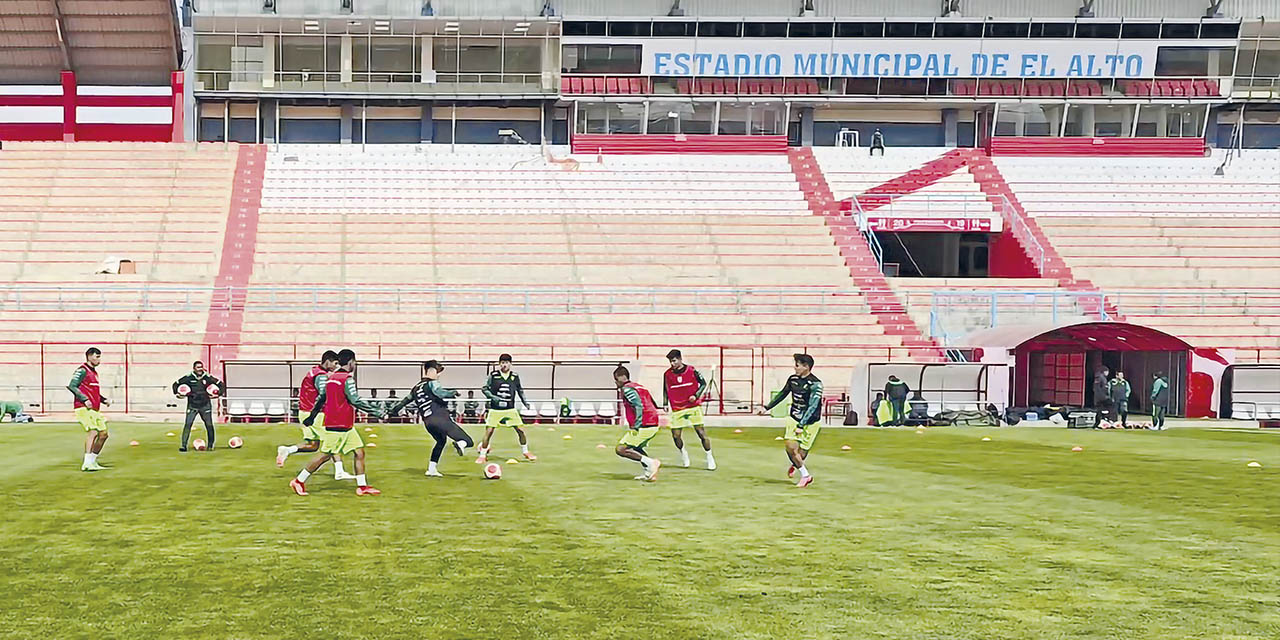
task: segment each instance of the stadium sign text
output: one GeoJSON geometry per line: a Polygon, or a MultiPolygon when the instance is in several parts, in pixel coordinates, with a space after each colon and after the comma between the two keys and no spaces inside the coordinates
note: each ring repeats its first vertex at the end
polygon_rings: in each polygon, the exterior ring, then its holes
{"type": "Polygon", "coordinates": [[[1113,78],[1149,77],[1153,74],[1158,47],[1156,42],[1123,41],[1039,40],[1013,41],[971,40],[838,40],[710,39],[643,39],[643,75],[671,76],[748,77],[870,77],[1113,78]]]}

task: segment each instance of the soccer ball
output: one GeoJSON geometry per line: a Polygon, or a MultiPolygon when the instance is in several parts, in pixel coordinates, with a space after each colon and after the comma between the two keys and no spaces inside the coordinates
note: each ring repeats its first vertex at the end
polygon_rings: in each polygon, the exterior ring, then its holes
{"type": "Polygon", "coordinates": [[[198,451],[203,451],[207,449],[207,443],[202,439],[196,438],[192,444],[194,449],[198,451]]]}
{"type": "Polygon", "coordinates": [[[218,397],[220,394],[220,390],[216,384],[211,384],[206,387],[206,391],[210,397],[218,397]]]}
{"type": "Polygon", "coordinates": [[[187,384],[183,384],[178,386],[177,391],[178,396],[185,397],[191,392],[191,388],[187,384]]]}
{"type": "Polygon", "coordinates": [[[237,436],[232,436],[228,442],[228,446],[233,449],[237,449],[243,446],[243,439],[237,436]]]}
{"type": "Polygon", "coordinates": [[[484,466],[483,472],[486,479],[500,479],[502,471],[500,466],[496,463],[490,463],[484,466]]]}

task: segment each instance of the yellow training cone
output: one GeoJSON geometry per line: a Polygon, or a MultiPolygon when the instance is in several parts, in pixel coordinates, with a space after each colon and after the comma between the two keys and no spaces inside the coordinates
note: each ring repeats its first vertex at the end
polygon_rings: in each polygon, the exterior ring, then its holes
{"type": "Polygon", "coordinates": [[[732,432],[736,434],[743,433],[743,430],[741,429],[736,429],[732,432]]]}
{"type": "Polygon", "coordinates": [[[1250,461],[1246,466],[1250,468],[1260,468],[1263,466],[1258,462],[1254,461],[1250,461]]]}
{"type": "Polygon", "coordinates": [[[984,437],[980,440],[984,442],[991,441],[991,438],[989,437],[984,437]]]}
{"type": "Polygon", "coordinates": [[[849,445],[843,445],[841,448],[842,451],[848,451],[852,449],[853,448],[849,445]]]}
{"type": "Polygon", "coordinates": [[[1079,446],[1073,446],[1071,449],[1072,452],[1081,452],[1083,451],[1083,447],[1079,446]]]}
{"type": "Polygon", "coordinates": [[[508,459],[505,464],[512,465],[518,464],[518,462],[515,458],[511,458],[513,459],[508,459]]]}
{"type": "Polygon", "coordinates": [[[563,439],[568,440],[572,439],[572,435],[570,434],[565,434],[563,437],[563,439]]]}

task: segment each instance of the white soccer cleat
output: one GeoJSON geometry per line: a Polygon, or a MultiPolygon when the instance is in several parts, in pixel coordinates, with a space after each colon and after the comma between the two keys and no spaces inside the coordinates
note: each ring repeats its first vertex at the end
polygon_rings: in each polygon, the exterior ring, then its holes
{"type": "Polygon", "coordinates": [[[358,477],[356,475],[344,472],[340,473],[335,472],[334,480],[343,481],[350,480],[354,480],[358,477]]]}
{"type": "Polygon", "coordinates": [[[658,460],[655,459],[652,466],[647,471],[645,480],[649,482],[655,482],[662,463],[658,460]]]}
{"type": "Polygon", "coordinates": [[[92,471],[106,470],[107,468],[100,465],[95,461],[89,466],[89,470],[92,471]]]}
{"type": "Polygon", "coordinates": [[[424,475],[428,477],[443,477],[445,475],[436,470],[427,470],[424,475]]]}
{"type": "Polygon", "coordinates": [[[681,466],[684,468],[688,468],[690,465],[690,459],[687,452],[684,450],[680,450],[680,454],[681,466]]]}
{"type": "Polygon", "coordinates": [[[283,468],[289,454],[287,446],[282,445],[277,447],[277,455],[275,461],[277,468],[283,468]]]}
{"type": "Polygon", "coordinates": [[[711,470],[713,471],[717,469],[716,463],[713,457],[708,456],[706,466],[707,470],[711,470]]]}

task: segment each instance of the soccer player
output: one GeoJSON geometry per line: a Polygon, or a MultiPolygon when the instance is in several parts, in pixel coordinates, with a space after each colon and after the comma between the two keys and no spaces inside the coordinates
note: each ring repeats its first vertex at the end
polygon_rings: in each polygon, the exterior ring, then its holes
{"type": "Polygon", "coordinates": [[[328,460],[339,455],[354,454],[355,477],[357,485],[356,496],[381,495],[380,491],[369,485],[366,478],[364,445],[358,430],[354,429],[356,408],[380,419],[384,415],[381,410],[359,397],[354,374],[356,367],[356,355],[351,349],[344,349],[337,354],[338,369],[326,377],[323,386],[319,387],[319,396],[309,415],[303,421],[304,426],[313,426],[319,414],[323,411],[325,417],[323,438],[318,452],[289,484],[298,496],[307,496],[305,481],[328,460]]]}
{"type": "MultiPolygon", "coordinates": [[[[330,349],[322,354],[320,363],[306,374],[300,384],[298,391],[298,419],[300,423],[315,407],[320,394],[319,390],[324,388],[327,376],[338,368],[338,354],[330,349]]],[[[276,467],[283,467],[288,456],[297,453],[311,453],[319,450],[322,439],[322,430],[324,426],[324,416],[323,411],[316,416],[312,426],[302,425],[302,445],[282,445],[277,448],[276,467]]],[[[345,471],[341,454],[333,456],[335,468],[335,480],[354,480],[356,476],[345,471]]]]}
{"type": "Polygon", "coordinates": [[[185,397],[179,390],[184,384],[188,390],[185,395],[187,402],[184,426],[179,451],[186,452],[192,426],[197,415],[201,418],[205,426],[208,440],[207,449],[214,450],[215,432],[212,416],[212,404],[210,395],[207,389],[213,384],[221,394],[225,393],[225,384],[207,372],[202,361],[194,361],[192,372],[173,382],[172,389],[176,397],[185,397]]]}
{"type": "Polygon", "coordinates": [[[24,423],[33,422],[32,417],[24,413],[21,402],[9,401],[0,401],[0,422],[4,422],[7,417],[14,423],[24,423]]]}
{"type": "Polygon", "coordinates": [[[85,451],[81,470],[90,472],[106,469],[97,463],[98,457],[109,436],[105,418],[100,411],[101,407],[110,406],[110,401],[102,396],[96,367],[100,364],[101,352],[97,347],[91,347],[85,351],[85,363],[79,366],[67,386],[74,398],[74,411],[76,419],[86,432],[85,451]]]}
{"type": "Polygon", "coordinates": [[[673,442],[679,453],[682,467],[688,468],[690,461],[683,442],[683,428],[692,427],[700,439],[706,455],[706,469],[715,471],[716,465],[711,449],[711,443],[705,431],[702,403],[708,387],[707,382],[697,370],[683,362],[681,352],[677,349],[671,349],[667,355],[670,367],[664,374],[664,406],[670,409],[670,426],[673,442]]]}
{"type": "Polygon", "coordinates": [[[515,408],[515,399],[517,395],[524,408],[531,407],[524,395],[524,391],[518,374],[512,371],[512,355],[502,353],[499,358],[499,369],[491,373],[482,391],[488,400],[486,416],[486,429],[484,438],[480,446],[476,463],[485,463],[491,450],[490,441],[496,427],[513,427],[518,438],[523,457],[530,461],[536,461],[536,456],[530,453],[526,434],[522,428],[524,424],[519,410],[515,408]]]}
{"type": "Polygon", "coordinates": [[[812,374],[814,359],[808,354],[797,353],[793,356],[795,374],[789,377],[786,384],[759,413],[764,416],[790,394],[791,404],[787,426],[783,435],[786,452],[791,464],[787,477],[792,477],[796,471],[800,471],[800,479],[797,483],[797,487],[807,487],[813,482],[813,478],[804,463],[820,429],[820,418],[823,389],[822,382],[812,374]]]}
{"type": "Polygon", "coordinates": [[[621,457],[639,462],[644,470],[642,475],[636,476],[636,480],[656,481],[661,462],[657,459],[649,457],[643,449],[659,430],[659,416],[657,408],[649,391],[637,383],[631,381],[629,370],[624,366],[619,365],[614,372],[614,379],[622,397],[625,422],[627,429],[616,448],[616,454],[621,457]]]}
{"type": "Polygon", "coordinates": [[[474,445],[474,440],[450,417],[446,400],[459,396],[456,390],[445,388],[437,381],[445,366],[434,360],[424,362],[424,377],[406,396],[389,409],[389,414],[394,415],[407,406],[412,405],[420,421],[435,441],[431,454],[428,469],[424,474],[429,477],[443,477],[438,468],[439,460],[448,440],[452,439],[459,456],[465,455],[466,449],[474,445]]]}

